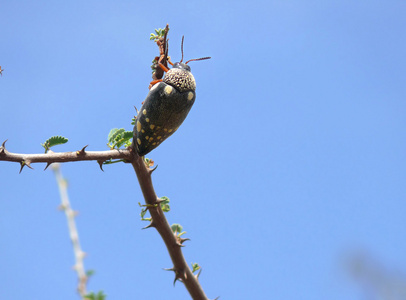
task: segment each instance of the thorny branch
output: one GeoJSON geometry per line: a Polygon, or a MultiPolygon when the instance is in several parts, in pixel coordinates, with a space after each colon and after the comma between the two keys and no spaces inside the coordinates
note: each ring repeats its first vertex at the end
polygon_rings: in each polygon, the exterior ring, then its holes
{"type": "Polygon", "coordinates": [[[154,170],[147,166],[142,157],[140,157],[132,147],[122,150],[94,151],[85,151],[85,147],[79,151],[73,152],[56,153],[52,152],[41,154],[26,154],[12,153],[6,150],[4,141],[0,148],[0,161],[18,162],[21,166],[20,173],[25,165],[31,168],[33,163],[47,163],[46,168],[53,163],[60,162],[89,161],[93,160],[98,162],[101,168],[103,162],[112,159],[122,159],[129,163],[131,163],[135,171],[146,203],[150,213],[152,221],[146,228],[154,227],[161,236],[166,246],[173,263],[173,268],[169,269],[175,272],[175,279],[174,284],[178,280],[184,283],[192,298],[196,300],[208,300],[198,280],[198,276],[193,274],[186,262],[181,250],[182,244],[185,240],[175,236],[159,204],[160,200],[155,193],[152,181],[151,175],[154,170]]]}
{"type": "Polygon", "coordinates": [[[84,261],[85,254],[82,249],[80,244],[78,231],[77,230],[75,219],[76,213],[71,207],[67,191],[67,181],[63,177],[60,169],[59,162],[51,166],[56,178],[60,194],[61,199],[61,203],[60,207],[65,213],[67,220],[69,233],[71,240],[73,248],[75,258],[75,262],[74,269],[76,271],[78,278],[78,285],[77,289],[80,296],[81,296],[83,300],[87,293],[86,286],[88,279],[85,269],[83,259],[84,261]]]}

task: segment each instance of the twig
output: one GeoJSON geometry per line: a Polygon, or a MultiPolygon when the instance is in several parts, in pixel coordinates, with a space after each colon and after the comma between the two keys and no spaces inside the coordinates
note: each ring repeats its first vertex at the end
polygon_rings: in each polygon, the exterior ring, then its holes
{"type": "Polygon", "coordinates": [[[167,248],[174,266],[170,270],[174,271],[175,275],[174,283],[178,280],[184,283],[192,298],[196,300],[208,300],[196,276],[192,272],[186,262],[181,249],[182,245],[177,239],[170,226],[160,206],[156,204],[160,203],[153,186],[151,176],[153,169],[147,168],[141,157],[138,157],[131,162],[138,178],[139,183],[151,216],[152,220],[148,227],[155,227],[161,236],[167,248]]]}
{"type": "Polygon", "coordinates": [[[30,164],[34,163],[45,162],[48,166],[53,163],[58,162],[66,162],[95,160],[100,164],[104,161],[111,159],[123,159],[131,163],[137,175],[141,189],[152,219],[151,224],[146,228],[155,227],[164,241],[174,266],[170,270],[174,271],[175,275],[174,283],[178,280],[184,283],[188,291],[194,300],[208,300],[196,276],[192,272],[186,262],[181,249],[182,243],[174,234],[159,204],[159,200],[156,194],[152,183],[151,174],[156,169],[151,169],[145,165],[143,158],[137,155],[136,151],[131,147],[124,150],[96,151],[86,151],[83,149],[75,152],[57,153],[50,152],[45,154],[21,154],[8,152],[5,148],[5,141],[0,148],[0,161],[20,162],[21,166],[20,172],[25,165],[32,168],[30,164]]]}
{"type": "Polygon", "coordinates": [[[4,161],[17,162],[21,164],[20,173],[25,166],[32,168],[31,163],[47,163],[45,170],[50,165],[57,162],[62,163],[66,162],[83,161],[89,161],[94,160],[98,162],[101,168],[102,162],[112,159],[119,159],[130,160],[132,156],[129,149],[118,150],[98,151],[85,151],[85,146],[83,149],[73,152],[50,152],[42,154],[28,154],[14,153],[8,152],[5,148],[5,141],[0,148],[0,161],[4,161]]]}
{"type": "Polygon", "coordinates": [[[57,182],[60,194],[61,200],[61,207],[64,211],[67,219],[69,233],[73,248],[75,258],[75,262],[74,269],[76,271],[78,278],[78,292],[83,299],[87,295],[86,286],[88,279],[85,269],[83,259],[84,261],[85,254],[82,250],[80,243],[77,229],[75,219],[76,213],[71,207],[67,191],[67,183],[65,179],[64,179],[60,170],[60,164],[58,163],[51,167],[55,175],[57,182]]]}

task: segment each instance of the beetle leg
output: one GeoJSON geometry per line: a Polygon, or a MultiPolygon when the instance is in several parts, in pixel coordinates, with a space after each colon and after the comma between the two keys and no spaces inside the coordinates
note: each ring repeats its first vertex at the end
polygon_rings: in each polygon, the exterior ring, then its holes
{"type": "Polygon", "coordinates": [[[151,89],[153,85],[156,85],[154,84],[164,81],[162,79],[159,79],[151,81],[149,87],[147,88],[151,89]]]}
{"type": "Polygon", "coordinates": [[[168,68],[161,63],[158,63],[159,67],[165,72],[168,72],[170,70],[168,68]]]}
{"type": "Polygon", "coordinates": [[[164,81],[161,79],[157,79],[159,80],[154,80],[150,82],[151,85],[155,85],[156,83],[164,81]]]}
{"type": "Polygon", "coordinates": [[[167,62],[171,65],[172,65],[173,67],[174,63],[172,63],[170,56],[167,56],[167,62]]]}

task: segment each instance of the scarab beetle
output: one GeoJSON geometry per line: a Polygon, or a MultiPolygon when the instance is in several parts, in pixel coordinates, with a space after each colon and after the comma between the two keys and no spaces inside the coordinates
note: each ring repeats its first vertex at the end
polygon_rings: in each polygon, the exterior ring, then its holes
{"type": "Polygon", "coordinates": [[[196,95],[195,91],[196,87],[195,80],[187,63],[191,61],[209,59],[210,57],[189,60],[185,63],[182,63],[183,59],[183,37],[182,40],[182,58],[180,62],[173,64],[173,69],[167,69],[163,64],[158,64],[166,73],[163,79],[151,82],[152,86],[136,118],[136,122],[133,132],[133,145],[139,155],[141,156],[145,155],[157,147],[177,130],[187,116],[195,101],[196,95]]]}

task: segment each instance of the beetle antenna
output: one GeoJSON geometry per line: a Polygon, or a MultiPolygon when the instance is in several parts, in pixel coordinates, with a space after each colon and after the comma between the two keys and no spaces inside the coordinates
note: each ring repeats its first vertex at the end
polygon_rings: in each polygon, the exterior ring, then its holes
{"type": "Polygon", "coordinates": [[[211,59],[211,57],[202,57],[204,58],[192,59],[190,60],[185,63],[186,64],[190,62],[191,61],[198,61],[202,60],[211,59]]]}
{"type": "Polygon", "coordinates": [[[180,64],[183,60],[183,48],[184,36],[182,36],[181,49],[182,58],[180,62],[180,64]]]}

